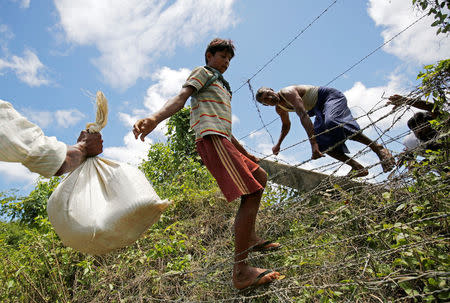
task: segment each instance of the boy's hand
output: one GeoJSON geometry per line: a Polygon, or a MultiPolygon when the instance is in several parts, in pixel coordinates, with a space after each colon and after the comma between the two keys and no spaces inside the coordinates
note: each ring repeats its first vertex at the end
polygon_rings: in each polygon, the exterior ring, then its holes
{"type": "Polygon", "coordinates": [[[389,97],[387,104],[390,105],[394,105],[393,110],[397,109],[400,106],[404,104],[408,101],[408,99],[400,95],[396,94],[394,95],[389,97]]]}
{"type": "Polygon", "coordinates": [[[158,124],[152,117],[147,118],[141,119],[136,122],[133,127],[133,134],[135,135],[135,139],[137,139],[140,137],[141,141],[144,141],[144,139],[149,133],[155,129],[158,124]]]}
{"type": "Polygon", "coordinates": [[[89,157],[97,156],[98,154],[102,153],[103,147],[102,143],[103,143],[102,137],[100,133],[89,133],[88,131],[84,130],[80,133],[80,134],[77,140],[77,144],[81,142],[84,146],[86,156],[89,157]]]}

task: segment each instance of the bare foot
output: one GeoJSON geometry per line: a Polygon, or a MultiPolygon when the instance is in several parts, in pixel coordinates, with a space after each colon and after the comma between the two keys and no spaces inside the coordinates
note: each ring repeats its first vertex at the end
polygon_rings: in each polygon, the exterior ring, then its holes
{"type": "Polygon", "coordinates": [[[364,168],[358,169],[352,168],[350,172],[347,175],[347,177],[351,178],[362,177],[367,176],[369,173],[367,169],[363,167],[364,168]]]}
{"type": "Polygon", "coordinates": [[[275,271],[247,266],[246,266],[239,271],[235,269],[233,272],[233,283],[236,288],[240,290],[251,286],[257,286],[269,283],[279,278],[281,273],[275,271]]]}
{"type": "Polygon", "coordinates": [[[387,172],[392,170],[394,168],[395,164],[395,160],[391,153],[385,148],[381,148],[377,153],[380,159],[383,170],[383,172],[387,172]]]}

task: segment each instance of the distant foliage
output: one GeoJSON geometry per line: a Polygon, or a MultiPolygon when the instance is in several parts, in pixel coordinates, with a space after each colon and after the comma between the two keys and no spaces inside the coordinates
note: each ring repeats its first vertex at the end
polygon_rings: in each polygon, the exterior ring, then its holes
{"type": "Polygon", "coordinates": [[[450,8],[450,1],[446,0],[412,0],[413,5],[418,8],[424,11],[428,11],[428,15],[434,15],[434,21],[431,26],[438,27],[436,34],[441,34],[439,33],[445,34],[450,31],[450,20],[449,16],[450,8]]]}
{"type": "Polygon", "coordinates": [[[198,161],[192,157],[188,157],[186,153],[182,150],[174,150],[170,148],[170,145],[162,143],[156,143],[151,146],[148,153],[148,158],[140,164],[140,168],[151,182],[159,195],[164,198],[168,198],[185,193],[194,192],[200,193],[203,190],[210,190],[215,183],[215,181],[207,169],[198,161]]]}
{"type": "Polygon", "coordinates": [[[196,151],[195,142],[195,136],[194,132],[190,127],[190,106],[182,109],[174,115],[169,118],[167,124],[168,130],[166,134],[168,137],[168,141],[170,149],[174,152],[176,160],[182,161],[188,158],[192,158],[201,161],[196,151]]]}
{"type": "Polygon", "coordinates": [[[441,109],[442,114],[446,111],[442,111],[447,104],[448,106],[448,96],[450,84],[450,59],[446,59],[439,61],[435,64],[425,66],[423,71],[419,73],[417,78],[422,80],[422,85],[418,88],[420,89],[420,93],[426,100],[432,98],[435,105],[435,109],[441,109]]]}
{"type": "Polygon", "coordinates": [[[0,194],[0,204],[1,202],[0,214],[12,220],[16,220],[31,227],[33,226],[37,226],[35,219],[40,216],[43,217],[47,217],[46,208],[48,199],[53,192],[55,190],[61,179],[60,177],[52,177],[49,181],[39,180],[34,190],[26,197],[16,197],[15,195],[11,195],[3,197],[0,194]]]}

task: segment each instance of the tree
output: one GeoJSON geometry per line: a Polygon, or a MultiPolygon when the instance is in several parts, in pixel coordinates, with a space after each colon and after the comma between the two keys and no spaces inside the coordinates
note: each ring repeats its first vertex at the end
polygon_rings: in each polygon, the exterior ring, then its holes
{"type": "Polygon", "coordinates": [[[54,177],[47,181],[39,180],[34,190],[26,197],[17,197],[14,195],[2,193],[0,195],[0,204],[1,202],[0,214],[12,221],[16,220],[31,227],[36,227],[40,225],[35,222],[36,217],[47,217],[46,207],[48,199],[56,188],[62,178],[59,177],[54,177]]]}
{"type": "Polygon", "coordinates": [[[170,148],[175,154],[176,158],[180,161],[182,161],[187,158],[192,158],[200,161],[198,156],[196,152],[195,141],[195,136],[194,132],[190,127],[190,107],[186,107],[188,108],[184,108],[175,114],[170,117],[167,123],[168,130],[166,134],[169,138],[168,139],[168,143],[170,148]]]}
{"type": "Polygon", "coordinates": [[[438,26],[436,34],[443,33],[448,33],[450,30],[450,19],[448,15],[450,8],[450,1],[446,0],[412,0],[413,5],[421,10],[426,11],[428,10],[428,15],[434,15],[435,20],[431,26],[438,26]]]}
{"type": "Polygon", "coordinates": [[[422,84],[419,88],[418,92],[422,95],[427,99],[432,98],[434,103],[437,108],[441,110],[443,114],[447,112],[443,109],[448,105],[448,98],[450,83],[450,59],[445,59],[437,62],[436,64],[424,66],[424,70],[418,74],[418,79],[422,79],[422,84]]]}

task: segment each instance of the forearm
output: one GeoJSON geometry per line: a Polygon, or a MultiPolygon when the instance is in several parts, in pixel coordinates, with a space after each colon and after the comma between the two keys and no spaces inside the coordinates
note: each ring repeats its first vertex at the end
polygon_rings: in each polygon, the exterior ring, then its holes
{"type": "Polygon", "coordinates": [[[310,143],[312,147],[313,148],[317,147],[317,142],[315,136],[314,127],[312,123],[310,117],[305,114],[301,115],[298,116],[300,116],[300,120],[306,132],[309,139],[310,143]]]}
{"type": "Polygon", "coordinates": [[[409,99],[408,104],[417,108],[423,110],[431,112],[433,111],[434,104],[431,103],[423,100],[413,99],[409,99]]]}
{"type": "Polygon", "coordinates": [[[289,132],[290,130],[290,125],[282,125],[282,127],[281,131],[280,136],[277,143],[278,146],[281,146],[282,143],[285,138],[289,132]]]}
{"type": "Polygon", "coordinates": [[[163,107],[158,111],[152,115],[152,116],[158,124],[176,113],[184,107],[186,100],[179,95],[178,95],[173,98],[168,100],[163,107]]]}
{"type": "Polygon", "coordinates": [[[410,98],[399,95],[394,95],[393,97],[392,95],[393,100],[392,104],[398,106],[403,103],[404,104],[412,106],[418,109],[419,109],[431,112],[433,111],[434,104],[417,98],[410,98]]]}
{"type": "Polygon", "coordinates": [[[68,146],[65,160],[59,169],[55,174],[55,176],[59,176],[63,174],[74,170],[86,160],[87,156],[86,144],[84,142],[80,142],[72,146],[68,146]]]}

